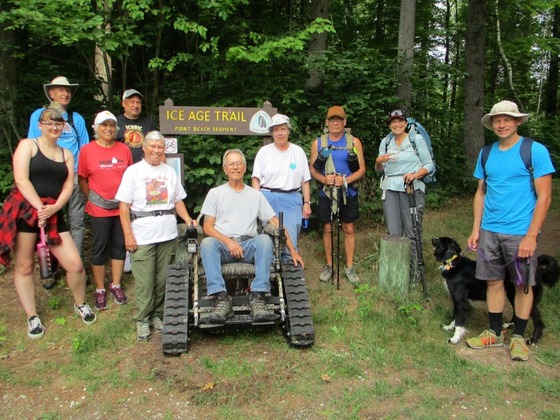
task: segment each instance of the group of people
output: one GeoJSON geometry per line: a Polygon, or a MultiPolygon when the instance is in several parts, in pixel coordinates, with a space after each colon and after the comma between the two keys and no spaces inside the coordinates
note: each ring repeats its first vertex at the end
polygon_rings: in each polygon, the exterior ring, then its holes
{"type": "MultiPolygon", "coordinates": [[[[94,141],[89,139],[83,117],[67,108],[78,87],[60,75],[43,88],[51,104],[32,113],[28,138],[20,142],[13,159],[15,186],[6,200],[0,222],[2,229],[0,263],[9,264],[9,251],[13,249],[15,257],[14,282],[27,318],[29,337],[41,338],[46,330],[37,314],[33,276],[35,247],[40,229],[47,229],[49,249],[67,272],[67,281],[75,300],[74,309],[88,325],[97,319],[85,299],[85,275],[81,257],[84,232],[84,207],[92,227],[91,265],[96,288],[95,308],[106,309],[105,266],[110,259],[112,278],[108,288],[117,304],[128,303],[121,282],[126,251],[131,253],[137,309],[134,316],[138,340],[149,340],[152,330],[162,332],[166,269],[175,252],[177,214],[187,224],[196,225],[184,203],[186,193],[174,169],[165,164],[165,139],[150,119],[141,117],[143,95],[131,88],[122,95],[123,114],[117,117],[107,110],[98,113],[93,123],[94,141]],[[67,205],[69,227],[61,210],[67,205]]],[[[213,300],[212,314],[204,322],[223,323],[233,315],[232,304],[220,267],[224,263],[238,261],[255,263],[255,273],[249,300],[254,321],[267,321],[270,315],[265,307],[265,294],[270,291],[269,277],[273,255],[271,238],[258,232],[258,223],[279,225],[278,215],[282,213],[287,239],[282,260],[304,266],[297,244],[303,221],[311,216],[311,178],[318,184],[317,218],[323,225],[323,241],[326,263],[318,279],[323,283],[333,279],[333,222],[342,223],[346,264],[343,273],[351,284],[361,281],[354,267],[355,223],[359,217],[359,192],[356,184],[367,172],[362,142],[346,129],[347,115],[343,107],[336,105],[327,110],[324,134],[312,142],[309,162],[303,148],[290,142],[291,123],[287,115],[274,114],[268,127],[274,142],[261,148],[255,158],[250,186],[243,181],[247,168],[246,156],[238,148],[226,151],[221,162],[228,182],[209,191],[202,207],[204,235],[200,251],[207,278],[207,293],[213,300]]],[[[518,257],[530,261],[523,282],[534,285],[537,239],[551,202],[551,174],[555,172],[547,148],[536,142],[531,143],[532,167],[526,169],[519,151],[523,138],[516,129],[529,118],[513,102],[501,101],[481,121],[498,137],[486,162],[479,156],[474,174],[479,181],[474,203],[474,223],[468,246],[479,250],[476,278],[488,281],[489,329],[466,342],[474,349],[504,345],[500,324],[505,303],[504,279],[506,270],[515,270],[511,261],[518,257]]],[[[419,243],[425,204],[425,176],[434,171],[434,162],[422,136],[410,139],[406,112],[398,109],[388,113],[389,136],[381,142],[374,169],[384,175],[380,183],[385,221],[389,235],[409,237],[412,247],[419,243]],[[413,190],[420,225],[413,229],[406,188],[413,190]]],[[[523,337],[532,306],[532,288],[516,287],[515,328],[510,344],[511,359],[527,360],[529,352],[523,337]]]]}

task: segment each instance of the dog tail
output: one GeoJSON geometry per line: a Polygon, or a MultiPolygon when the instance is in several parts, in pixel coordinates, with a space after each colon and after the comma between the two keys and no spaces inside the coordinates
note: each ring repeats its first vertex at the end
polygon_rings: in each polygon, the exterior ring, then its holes
{"type": "Polygon", "coordinates": [[[560,268],[556,260],[552,257],[548,255],[539,255],[538,258],[538,263],[537,272],[536,276],[541,280],[543,284],[547,285],[549,287],[553,287],[558,281],[560,277],[560,268]]]}

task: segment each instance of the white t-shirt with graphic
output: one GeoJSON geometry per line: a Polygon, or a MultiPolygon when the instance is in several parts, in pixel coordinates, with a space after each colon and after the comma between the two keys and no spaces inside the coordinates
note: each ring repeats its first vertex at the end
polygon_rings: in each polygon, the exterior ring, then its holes
{"type": "MultiPolygon", "coordinates": [[[[120,201],[131,205],[131,210],[144,212],[162,210],[170,210],[174,208],[176,203],[184,199],[187,195],[174,169],[170,166],[164,163],[154,167],[143,160],[127,168],[125,172],[115,198],[120,201]]],[[[173,213],[168,215],[141,217],[131,222],[132,229],[138,246],[167,241],[176,238],[178,234],[176,217],[173,213]]]]}

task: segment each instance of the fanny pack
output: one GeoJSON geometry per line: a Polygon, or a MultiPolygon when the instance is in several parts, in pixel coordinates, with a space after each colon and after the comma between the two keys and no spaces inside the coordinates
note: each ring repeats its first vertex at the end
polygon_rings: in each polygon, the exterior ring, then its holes
{"type": "Polygon", "coordinates": [[[119,201],[114,199],[110,200],[107,200],[102,197],[97,193],[94,191],[90,189],[88,197],[88,200],[94,204],[95,205],[104,209],[111,210],[118,209],[119,207],[120,202],[119,201]]]}
{"type": "Polygon", "coordinates": [[[174,215],[175,213],[175,209],[170,209],[169,210],[165,210],[143,211],[135,211],[131,210],[130,216],[132,221],[136,220],[138,218],[154,216],[156,217],[166,215],[174,215]]]}

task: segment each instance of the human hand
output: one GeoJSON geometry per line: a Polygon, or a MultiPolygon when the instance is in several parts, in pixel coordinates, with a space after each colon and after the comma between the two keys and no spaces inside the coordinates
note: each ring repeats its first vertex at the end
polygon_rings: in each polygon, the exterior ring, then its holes
{"type": "Polygon", "coordinates": [[[398,160],[397,159],[398,154],[394,153],[390,153],[382,155],[381,155],[377,157],[377,162],[381,164],[386,163],[390,160],[394,161],[398,160]]]}
{"type": "Polygon", "coordinates": [[[536,249],[537,245],[536,237],[531,237],[525,236],[521,241],[518,248],[518,258],[529,258],[533,256],[536,249]]]}
{"type": "Polygon", "coordinates": [[[292,261],[294,262],[294,266],[297,266],[299,263],[303,269],[304,267],[304,262],[302,256],[296,251],[292,251],[294,252],[291,252],[292,261]]]}
{"type": "Polygon", "coordinates": [[[129,235],[125,235],[125,248],[127,251],[134,252],[136,251],[138,247],[137,244],[136,240],[133,234],[127,234],[129,235]]]}
{"type": "Polygon", "coordinates": [[[231,256],[236,259],[242,259],[244,255],[242,247],[233,239],[229,238],[229,240],[226,245],[231,256]]]}
{"type": "Polygon", "coordinates": [[[335,184],[336,174],[330,174],[326,175],[326,182],[325,184],[329,186],[334,186],[335,184]]]}
{"type": "Polygon", "coordinates": [[[468,248],[471,250],[476,251],[477,249],[479,238],[479,232],[472,232],[467,241],[468,248]]]}

